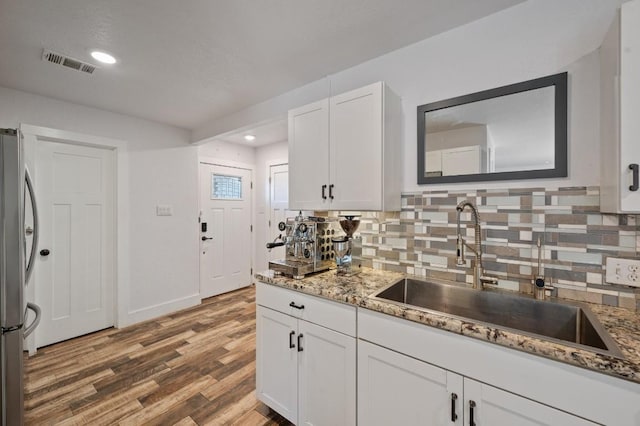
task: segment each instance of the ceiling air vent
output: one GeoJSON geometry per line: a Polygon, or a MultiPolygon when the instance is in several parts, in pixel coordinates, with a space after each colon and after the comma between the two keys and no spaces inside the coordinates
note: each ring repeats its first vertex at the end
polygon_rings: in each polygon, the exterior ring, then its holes
{"type": "Polygon", "coordinates": [[[43,52],[42,59],[45,61],[62,66],[86,73],[91,74],[95,71],[97,67],[95,65],[89,64],[67,56],[45,49],[43,52]]]}

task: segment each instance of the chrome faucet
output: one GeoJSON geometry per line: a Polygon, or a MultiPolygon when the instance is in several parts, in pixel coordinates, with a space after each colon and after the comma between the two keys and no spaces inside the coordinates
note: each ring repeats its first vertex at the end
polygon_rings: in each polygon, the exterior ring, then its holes
{"type": "Polygon", "coordinates": [[[541,238],[538,236],[537,243],[538,258],[537,265],[537,270],[536,275],[532,278],[532,282],[533,292],[535,299],[542,300],[546,300],[546,290],[553,291],[554,287],[546,284],[545,279],[544,273],[542,267],[542,263],[541,259],[542,255],[542,249],[541,238]]]}
{"type": "Polygon", "coordinates": [[[474,253],[476,257],[474,269],[473,288],[482,290],[485,284],[498,285],[497,278],[484,275],[484,269],[482,263],[482,252],[481,231],[480,222],[477,209],[470,201],[466,200],[461,202],[456,206],[457,214],[457,224],[456,261],[457,265],[461,266],[466,264],[464,253],[465,246],[474,253]],[[475,235],[474,247],[466,243],[461,233],[460,224],[460,216],[466,206],[471,209],[474,221],[475,235]]]}

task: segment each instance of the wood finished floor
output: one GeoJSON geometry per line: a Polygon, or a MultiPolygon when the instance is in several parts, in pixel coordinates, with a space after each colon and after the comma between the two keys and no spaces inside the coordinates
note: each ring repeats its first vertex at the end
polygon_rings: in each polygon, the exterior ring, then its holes
{"type": "Polygon", "coordinates": [[[79,425],[83,424],[100,425],[120,424],[125,425],[211,425],[224,424],[253,425],[289,425],[286,420],[255,399],[255,290],[254,286],[205,300],[202,305],[154,320],[121,329],[109,329],[40,349],[35,356],[25,359],[25,419],[27,425],[79,425]]]}

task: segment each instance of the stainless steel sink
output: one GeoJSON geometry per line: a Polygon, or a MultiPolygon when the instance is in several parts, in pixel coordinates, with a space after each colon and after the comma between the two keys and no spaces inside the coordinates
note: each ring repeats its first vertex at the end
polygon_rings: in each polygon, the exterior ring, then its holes
{"type": "Polygon", "coordinates": [[[553,341],[611,356],[622,357],[621,351],[587,306],[577,303],[542,301],[522,296],[512,295],[491,291],[481,291],[460,286],[428,281],[423,281],[407,278],[388,286],[371,297],[424,310],[447,314],[456,317],[512,330],[518,333],[553,341]]]}

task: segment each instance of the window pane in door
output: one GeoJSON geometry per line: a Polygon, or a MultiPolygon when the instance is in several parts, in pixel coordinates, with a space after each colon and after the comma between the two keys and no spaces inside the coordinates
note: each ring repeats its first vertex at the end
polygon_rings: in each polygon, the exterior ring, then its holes
{"type": "Polygon", "coordinates": [[[242,177],[238,176],[221,175],[217,174],[212,174],[211,199],[217,199],[240,200],[242,199],[242,177]]]}

